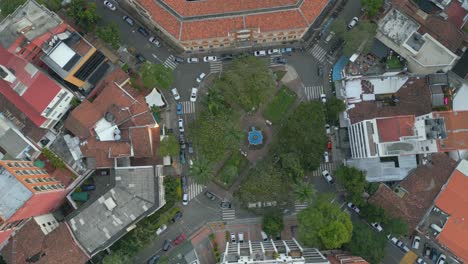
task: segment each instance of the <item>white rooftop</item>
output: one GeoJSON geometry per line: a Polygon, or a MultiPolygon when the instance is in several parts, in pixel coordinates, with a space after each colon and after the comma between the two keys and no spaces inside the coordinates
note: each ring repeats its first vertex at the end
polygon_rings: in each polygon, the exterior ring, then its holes
{"type": "Polygon", "coordinates": [[[71,60],[76,53],[67,45],[63,42],[62,42],[57,45],[57,46],[49,55],[50,58],[62,68],[71,60]]]}
{"type": "Polygon", "coordinates": [[[375,100],[375,95],[384,94],[389,94],[396,93],[408,80],[408,76],[395,76],[395,73],[384,73],[381,77],[365,78],[361,77],[354,79],[346,81],[345,88],[345,92],[349,103],[357,103],[363,100],[366,101],[375,100]],[[364,93],[361,82],[363,80],[369,81],[373,85],[374,93],[364,93]]]}
{"type": "Polygon", "coordinates": [[[151,93],[146,96],[145,99],[146,103],[151,107],[153,106],[157,106],[160,107],[165,105],[165,104],[162,98],[162,95],[154,88],[151,92],[151,93]]]}
{"type": "Polygon", "coordinates": [[[459,111],[468,110],[468,99],[467,101],[468,95],[468,84],[462,84],[464,85],[460,88],[458,90],[454,98],[453,103],[453,110],[455,111],[459,111]]]}
{"type": "Polygon", "coordinates": [[[96,124],[94,129],[97,134],[99,140],[102,141],[115,141],[116,139],[116,135],[120,133],[116,132],[118,131],[120,132],[117,125],[114,125],[106,120],[105,118],[101,118],[96,124]]]}

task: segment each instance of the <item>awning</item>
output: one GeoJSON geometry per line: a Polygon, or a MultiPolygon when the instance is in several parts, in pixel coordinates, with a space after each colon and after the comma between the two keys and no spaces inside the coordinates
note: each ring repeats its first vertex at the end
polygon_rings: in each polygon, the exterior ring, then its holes
{"type": "Polygon", "coordinates": [[[333,81],[337,81],[342,79],[342,77],[341,73],[348,63],[349,61],[349,57],[345,56],[343,56],[334,64],[333,68],[332,79],[333,81]]]}
{"type": "Polygon", "coordinates": [[[161,107],[165,105],[165,104],[160,93],[154,88],[149,95],[145,97],[145,100],[150,107],[155,106],[161,107]]]}

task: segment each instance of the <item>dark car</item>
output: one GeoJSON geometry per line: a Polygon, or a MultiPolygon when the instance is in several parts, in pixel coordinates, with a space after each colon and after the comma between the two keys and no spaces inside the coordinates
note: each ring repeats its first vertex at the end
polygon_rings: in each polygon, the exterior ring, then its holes
{"type": "Polygon", "coordinates": [[[145,62],[146,60],[146,59],[143,55],[139,54],[138,54],[135,56],[137,60],[137,64],[138,62],[139,64],[145,62]]]}
{"type": "Polygon", "coordinates": [[[183,108],[181,103],[177,103],[177,107],[176,111],[177,115],[182,115],[183,113],[183,108]]]}
{"type": "Polygon", "coordinates": [[[82,185],[81,188],[82,191],[88,191],[95,190],[96,188],[94,184],[90,184],[86,185],[82,185]]]}
{"type": "Polygon", "coordinates": [[[188,144],[188,152],[189,154],[193,154],[194,153],[193,146],[193,145],[190,141],[188,144]]]}
{"type": "Polygon", "coordinates": [[[171,220],[172,223],[174,223],[181,219],[183,215],[182,212],[178,211],[180,212],[177,212],[173,218],[171,220]]]}
{"type": "Polygon", "coordinates": [[[168,251],[171,245],[171,240],[167,239],[164,241],[163,248],[163,250],[166,251],[168,251]]]}
{"type": "Polygon", "coordinates": [[[183,150],[185,150],[186,146],[185,138],[184,134],[180,134],[179,136],[179,140],[180,148],[183,150]]]}
{"type": "Polygon", "coordinates": [[[181,164],[185,164],[186,163],[185,154],[185,150],[183,149],[181,149],[180,153],[179,157],[180,155],[180,160],[181,164]]]}
{"type": "Polygon", "coordinates": [[[285,58],[277,57],[273,59],[273,62],[279,64],[286,64],[287,62],[287,60],[285,58]]]}
{"type": "Polygon", "coordinates": [[[215,200],[216,198],[214,194],[209,191],[206,191],[205,194],[206,197],[211,200],[215,200]]]}
{"type": "Polygon", "coordinates": [[[160,258],[160,257],[159,255],[155,255],[153,256],[148,260],[147,264],[156,264],[160,258]]]}
{"type": "Polygon", "coordinates": [[[438,252],[436,248],[432,248],[430,256],[430,259],[435,262],[436,261],[438,256],[438,252]]]}
{"type": "Polygon", "coordinates": [[[283,48],[280,50],[282,54],[288,54],[290,56],[292,55],[293,49],[291,48],[283,48]]]}
{"type": "Polygon", "coordinates": [[[222,54],[219,59],[219,60],[224,61],[232,60],[233,59],[233,55],[231,54],[222,54]]]}
{"type": "Polygon", "coordinates": [[[149,36],[149,32],[144,28],[140,26],[141,27],[138,27],[137,31],[143,35],[143,36],[147,37],[149,36]]]}
{"type": "Polygon", "coordinates": [[[123,16],[123,20],[129,24],[130,26],[134,26],[135,23],[133,19],[128,16],[123,16]]]}
{"type": "Polygon", "coordinates": [[[317,69],[317,75],[320,77],[324,76],[323,75],[323,67],[321,66],[320,65],[317,69]]]}
{"type": "Polygon", "coordinates": [[[429,257],[431,253],[431,248],[429,246],[425,245],[424,250],[424,256],[429,257]]]}
{"type": "Polygon", "coordinates": [[[184,63],[184,59],[180,57],[174,57],[174,62],[180,63],[184,63]]]}
{"type": "Polygon", "coordinates": [[[221,202],[220,205],[221,209],[222,208],[228,209],[231,208],[231,203],[229,202],[221,202]]]}
{"type": "Polygon", "coordinates": [[[186,176],[182,175],[184,176],[181,176],[181,182],[182,188],[185,192],[187,189],[187,185],[188,187],[187,183],[187,179],[186,176]]]}

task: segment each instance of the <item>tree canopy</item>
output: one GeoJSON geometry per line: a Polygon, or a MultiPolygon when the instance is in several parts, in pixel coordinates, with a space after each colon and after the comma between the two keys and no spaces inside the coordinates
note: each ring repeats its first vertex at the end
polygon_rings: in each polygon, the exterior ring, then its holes
{"type": "Polygon", "coordinates": [[[369,222],[377,222],[382,223],[386,218],[385,210],[380,207],[373,204],[367,203],[365,205],[361,207],[361,215],[369,222]]]}
{"type": "Polygon", "coordinates": [[[180,148],[179,143],[174,135],[166,135],[160,143],[160,145],[158,151],[159,156],[175,156],[179,154],[179,152],[180,148]]]}
{"type": "Polygon", "coordinates": [[[304,177],[304,169],[302,168],[300,159],[298,153],[284,153],[280,154],[280,162],[279,164],[281,168],[283,175],[291,179],[295,182],[297,182],[304,177]]]}
{"type": "Polygon", "coordinates": [[[302,203],[311,202],[312,202],[315,197],[317,192],[313,184],[305,182],[295,183],[293,192],[295,200],[302,203]]]}
{"type": "Polygon", "coordinates": [[[73,18],[77,26],[81,27],[85,31],[90,32],[95,29],[97,23],[100,19],[99,15],[96,12],[96,4],[92,2],[88,2],[85,0],[72,0],[69,6],[67,14],[72,18],[73,18]]]}
{"type": "Polygon", "coordinates": [[[129,257],[122,252],[120,251],[116,251],[109,255],[106,255],[102,261],[102,264],[125,264],[129,263],[130,259],[129,257]]]}
{"type": "Polygon", "coordinates": [[[362,198],[364,190],[368,184],[364,172],[352,167],[345,166],[341,166],[335,171],[335,175],[339,181],[347,191],[347,195],[349,200],[358,205],[363,205],[363,198],[362,198]]]}
{"type": "Polygon", "coordinates": [[[407,224],[403,219],[399,218],[388,218],[384,221],[385,232],[388,234],[392,234],[396,236],[400,236],[409,234],[408,233],[408,228],[407,224]]]}
{"type": "Polygon", "coordinates": [[[280,233],[284,228],[283,216],[282,216],[281,212],[275,210],[273,211],[267,212],[263,217],[262,227],[266,234],[271,235],[269,236],[274,236],[280,233]]]}
{"type": "Polygon", "coordinates": [[[0,12],[1,16],[0,17],[5,17],[14,12],[18,7],[26,2],[26,0],[4,0],[0,1],[0,12]]]}
{"type": "Polygon", "coordinates": [[[325,118],[322,103],[315,101],[310,102],[301,103],[294,111],[283,126],[281,128],[278,135],[279,141],[277,148],[277,153],[295,153],[298,158],[303,169],[308,170],[313,170],[318,168],[323,155],[323,150],[325,149],[327,140],[325,133],[325,118]]]}
{"type": "Polygon", "coordinates": [[[361,223],[357,223],[354,225],[354,229],[352,233],[352,238],[350,242],[344,245],[344,248],[348,251],[353,255],[360,256],[366,260],[373,264],[379,264],[383,259],[385,251],[387,240],[383,234],[379,232],[376,232],[366,225],[361,223]]]}
{"type": "Polygon", "coordinates": [[[203,158],[198,158],[200,159],[195,160],[193,164],[189,170],[189,174],[194,181],[200,184],[206,184],[210,182],[213,178],[213,170],[211,165],[207,160],[203,158]]]}
{"type": "Polygon", "coordinates": [[[327,101],[325,105],[326,111],[326,117],[327,123],[332,124],[337,124],[339,120],[339,113],[345,111],[346,107],[345,103],[341,100],[335,97],[333,97],[328,100],[327,101]]]}
{"type": "Polygon", "coordinates": [[[346,23],[343,19],[338,19],[333,22],[331,29],[335,32],[337,36],[344,39],[345,43],[343,49],[343,53],[348,56],[351,56],[352,54],[361,52],[363,54],[367,54],[370,50],[372,46],[377,27],[376,24],[370,22],[366,20],[359,21],[357,25],[351,30],[347,30],[346,23]]]}
{"type": "Polygon", "coordinates": [[[120,40],[120,33],[118,28],[116,24],[112,23],[105,26],[98,27],[95,34],[105,42],[112,46],[115,49],[119,48],[120,40]]]}
{"type": "Polygon", "coordinates": [[[379,10],[382,8],[384,1],[382,0],[362,0],[362,2],[361,3],[366,13],[369,17],[373,17],[378,14],[379,10]]]}
{"type": "Polygon", "coordinates": [[[144,87],[148,89],[152,89],[157,86],[163,89],[167,89],[171,87],[171,86],[174,81],[174,77],[172,69],[168,68],[161,64],[154,64],[146,62],[140,67],[140,73],[141,77],[144,87]]]}
{"type": "Polygon", "coordinates": [[[349,215],[341,210],[339,205],[330,202],[323,197],[319,197],[317,201],[311,206],[303,210],[298,214],[298,218],[300,238],[306,246],[319,247],[326,249],[332,249],[341,247],[345,243],[350,242],[353,229],[353,226],[349,215]]]}

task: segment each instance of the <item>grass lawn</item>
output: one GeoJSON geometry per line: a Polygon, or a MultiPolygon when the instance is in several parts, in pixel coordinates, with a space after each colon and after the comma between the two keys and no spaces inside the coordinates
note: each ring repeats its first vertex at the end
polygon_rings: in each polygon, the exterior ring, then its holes
{"type": "Polygon", "coordinates": [[[275,73],[276,77],[276,81],[280,81],[284,76],[286,73],[286,71],[276,71],[275,73]]]}
{"type": "Polygon", "coordinates": [[[284,115],[290,107],[294,102],[296,98],[296,94],[287,87],[283,85],[281,88],[268,105],[265,110],[263,114],[264,117],[274,123],[281,121],[284,117],[284,115]]]}
{"type": "Polygon", "coordinates": [[[387,60],[387,65],[389,69],[398,69],[402,67],[402,65],[400,61],[397,57],[392,56],[391,58],[387,60]]]}
{"type": "Polygon", "coordinates": [[[232,185],[238,176],[241,171],[247,166],[248,162],[240,153],[241,152],[235,151],[229,158],[220,170],[216,179],[220,183],[225,187],[228,187],[232,185]]]}

